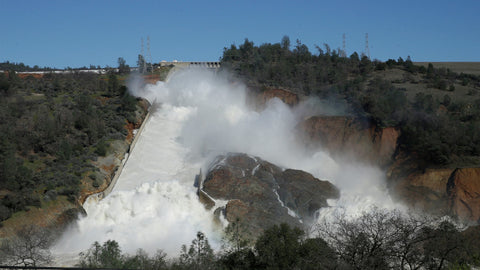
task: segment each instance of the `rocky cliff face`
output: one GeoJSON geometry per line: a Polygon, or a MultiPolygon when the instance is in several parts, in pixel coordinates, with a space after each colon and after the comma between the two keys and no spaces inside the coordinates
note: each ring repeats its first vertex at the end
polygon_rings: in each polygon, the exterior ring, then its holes
{"type": "Polygon", "coordinates": [[[449,214],[448,205],[448,197],[446,193],[446,188],[448,181],[453,169],[428,169],[422,170],[416,169],[410,170],[407,164],[400,166],[394,164],[389,169],[387,176],[389,180],[390,192],[393,197],[403,202],[412,208],[418,211],[441,215],[449,214]]]}
{"type": "Polygon", "coordinates": [[[307,144],[317,144],[327,150],[334,155],[351,155],[356,159],[371,164],[379,165],[380,167],[384,167],[392,163],[394,154],[397,147],[397,141],[400,135],[399,130],[393,127],[383,128],[378,128],[373,124],[356,118],[344,116],[315,116],[305,120],[300,126],[300,129],[305,132],[307,144]]]}
{"type": "Polygon", "coordinates": [[[396,160],[389,168],[387,172],[391,194],[411,207],[417,210],[440,215],[447,215],[455,217],[463,221],[480,224],[480,168],[420,168],[412,157],[412,155],[402,154],[396,156],[396,160]]]}
{"type": "Polygon", "coordinates": [[[323,181],[315,178],[310,174],[303,171],[288,169],[284,170],[272,164],[257,157],[237,153],[218,157],[211,167],[204,180],[199,187],[199,195],[207,207],[217,207],[216,213],[225,217],[230,222],[238,221],[246,230],[254,236],[258,235],[266,228],[283,222],[300,227],[311,220],[319,208],[328,206],[326,199],[339,198],[339,192],[337,188],[327,181],[323,181]],[[214,205],[213,200],[227,200],[225,206],[214,205]]]}
{"type": "Polygon", "coordinates": [[[335,156],[352,156],[356,159],[371,164],[379,166],[386,169],[391,195],[416,210],[441,215],[448,215],[456,217],[463,221],[480,223],[480,168],[419,168],[418,163],[415,159],[413,154],[398,151],[397,147],[400,134],[399,130],[394,128],[379,128],[371,123],[361,121],[352,117],[338,116],[313,116],[300,124],[300,129],[304,132],[307,143],[323,147],[335,156]]]}
{"type": "MultiPolygon", "coordinates": [[[[392,127],[380,128],[369,122],[346,116],[314,116],[300,123],[298,127],[300,131],[304,136],[305,142],[312,147],[321,147],[329,151],[333,156],[352,157],[357,160],[386,169],[391,194],[397,199],[418,210],[436,214],[454,216],[467,221],[480,223],[480,168],[419,168],[414,153],[407,153],[397,150],[400,130],[392,127]]],[[[277,97],[291,106],[295,106],[300,98],[294,94],[284,90],[269,90],[258,97],[264,104],[269,98],[277,97]]]]}
{"type": "Polygon", "coordinates": [[[248,103],[252,105],[255,110],[262,110],[266,107],[266,103],[271,99],[276,98],[280,99],[281,101],[291,107],[293,107],[297,105],[303,97],[299,96],[299,95],[284,89],[269,89],[261,92],[251,91],[249,92],[247,97],[248,99],[248,103]]]}
{"type": "Polygon", "coordinates": [[[259,100],[261,104],[264,104],[269,100],[276,97],[283,101],[286,104],[290,106],[294,106],[298,104],[299,102],[299,97],[297,94],[281,89],[271,89],[269,90],[263,91],[258,97],[259,100]]]}
{"type": "Polygon", "coordinates": [[[449,209],[452,215],[459,217],[459,218],[474,221],[480,224],[480,168],[459,168],[454,170],[448,180],[446,187],[446,191],[449,203],[449,209]]]}

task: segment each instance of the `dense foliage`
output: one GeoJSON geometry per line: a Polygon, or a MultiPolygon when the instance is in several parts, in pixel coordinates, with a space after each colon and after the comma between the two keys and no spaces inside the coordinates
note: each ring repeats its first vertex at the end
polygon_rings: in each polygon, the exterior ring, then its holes
{"type": "Polygon", "coordinates": [[[0,63],[0,71],[9,71],[22,72],[41,71],[50,71],[55,70],[54,68],[44,67],[42,68],[36,65],[33,67],[28,66],[30,65],[26,65],[23,63],[16,63],[7,61],[5,62],[0,63]]]}
{"type": "MultiPolygon", "coordinates": [[[[0,71],[5,71],[26,72],[35,72],[42,71],[47,72],[56,71],[60,70],[60,69],[49,67],[40,67],[36,65],[32,67],[21,62],[20,63],[10,62],[11,61],[0,62],[0,71]]],[[[66,69],[72,71],[75,70],[84,70],[91,69],[89,70],[98,69],[102,69],[100,66],[90,65],[89,67],[83,66],[84,67],[73,68],[69,67],[66,69]]],[[[110,70],[113,70],[113,68],[107,66],[103,69],[110,70]]],[[[124,61],[122,66],[126,67],[124,61]]],[[[124,72],[119,72],[122,73],[124,72]]]]}
{"type": "Polygon", "coordinates": [[[107,76],[90,73],[75,73],[61,74],[47,73],[39,78],[31,77],[21,78],[13,71],[0,74],[0,221],[4,220],[17,211],[28,210],[27,206],[39,206],[43,203],[55,199],[59,196],[65,196],[72,202],[76,201],[80,187],[80,180],[87,175],[96,180],[95,170],[91,163],[100,155],[105,155],[110,141],[116,139],[125,139],[127,132],[125,125],[127,121],[135,122],[136,99],[130,96],[115,74],[111,74],[107,76]]]}
{"type": "MultiPolygon", "coordinates": [[[[255,240],[246,245],[237,245],[242,241],[235,224],[231,222],[225,231],[224,244],[220,250],[214,251],[205,235],[199,231],[189,246],[183,245],[180,250],[180,256],[170,257],[160,249],[151,255],[140,248],[134,255],[123,253],[118,242],[110,239],[102,244],[96,242],[87,250],[79,254],[78,266],[84,268],[143,269],[147,270],[168,269],[298,269],[306,270],[312,269],[469,269],[474,266],[480,266],[480,244],[479,228],[472,227],[463,232],[448,220],[405,215],[399,212],[375,208],[361,214],[356,218],[339,214],[333,220],[318,224],[311,230],[317,237],[307,238],[302,230],[293,228],[286,224],[275,225],[267,229],[255,240]]],[[[13,238],[5,240],[0,247],[0,263],[19,266],[45,266],[52,262],[52,257],[48,247],[52,242],[54,232],[31,226],[27,226],[20,230],[19,234],[13,238]]]]}
{"type": "Polygon", "coordinates": [[[137,269],[466,269],[480,263],[479,258],[478,234],[472,238],[475,233],[462,233],[449,221],[406,216],[396,212],[374,209],[354,219],[339,215],[335,221],[322,224],[317,227],[318,238],[305,238],[303,231],[297,228],[292,228],[285,224],[275,225],[267,230],[251,245],[238,248],[230,248],[237,244],[231,242],[216,253],[214,253],[205,235],[199,231],[188,249],[184,244],[178,258],[166,259],[166,254],[158,250],[156,256],[150,257],[141,249],[134,255],[123,254],[115,241],[110,240],[101,245],[95,242],[90,249],[81,254],[80,267],[107,267],[137,269]]]}
{"type": "Polygon", "coordinates": [[[256,45],[247,39],[239,46],[233,45],[229,48],[225,48],[221,59],[222,67],[233,71],[246,81],[252,88],[260,90],[270,88],[286,88],[299,94],[315,96],[335,102],[350,104],[347,113],[371,120],[380,127],[395,126],[402,130],[401,147],[412,153],[416,153],[425,165],[433,164],[468,163],[471,157],[480,157],[480,98],[474,98],[480,87],[480,76],[455,73],[443,68],[437,69],[430,64],[428,68],[414,65],[410,58],[406,60],[371,61],[368,57],[354,53],[347,58],[341,50],[333,50],[326,44],[324,49],[317,46],[317,53],[311,53],[307,47],[298,41],[291,50],[289,37],[284,37],[280,43],[256,45]],[[397,86],[403,83],[420,84],[445,92],[440,99],[429,94],[417,93],[414,100],[407,99],[407,89],[397,86]],[[469,98],[464,99],[456,98],[458,96],[455,85],[470,87],[469,98]],[[385,79],[384,72],[389,70],[405,74],[401,81],[385,79]],[[422,77],[419,82],[413,78],[417,75],[422,77]]]}

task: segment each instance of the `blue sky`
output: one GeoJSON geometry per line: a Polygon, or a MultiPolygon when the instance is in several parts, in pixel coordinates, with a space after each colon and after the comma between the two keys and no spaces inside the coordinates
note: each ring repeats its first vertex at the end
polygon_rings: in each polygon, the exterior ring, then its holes
{"type": "Polygon", "coordinates": [[[129,65],[134,66],[141,49],[141,38],[150,37],[150,50],[154,63],[162,60],[197,61],[216,61],[221,57],[223,48],[234,44],[239,45],[247,38],[257,44],[279,42],[284,35],[288,35],[293,45],[297,39],[309,47],[310,51],[315,52],[315,45],[329,44],[333,48],[342,48],[342,34],[345,33],[347,54],[364,52],[365,46],[365,33],[369,33],[370,57],[382,60],[404,58],[410,55],[413,61],[480,61],[480,0],[452,1],[435,0],[411,1],[388,0],[374,1],[342,0],[338,1],[284,1],[280,0],[206,1],[176,1],[76,0],[46,1],[0,0],[0,23],[3,32],[0,41],[0,61],[22,62],[26,64],[62,68],[95,65],[117,66],[117,57],[124,57],[129,65]]]}

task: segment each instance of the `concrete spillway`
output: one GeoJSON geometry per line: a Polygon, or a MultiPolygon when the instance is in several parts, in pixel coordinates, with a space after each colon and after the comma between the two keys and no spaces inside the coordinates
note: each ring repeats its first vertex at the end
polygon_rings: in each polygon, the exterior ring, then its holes
{"type": "Polygon", "coordinates": [[[182,122],[188,114],[188,110],[172,110],[166,105],[150,117],[118,180],[111,193],[102,200],[89,199],[84,205],[87,215],[79,220],[74,228],[69,230],[55,249],[69,257],[73,257],[80,252],[87,249],[95,241],[103,242],[110,239],[116,240],[126,252],[134,253],[139,247],[153,253],[159,248],[172,255],[178,254],[181,244],[187,244],[194,238],[197,231],[203,231],[213,239],[218,238],[214,234],[214,230],[211,216],[198,201],[193,183],[194,178],[199,169],[198,165],[186,161],[187,150],[182,147],[176,140],[182,122]]]}

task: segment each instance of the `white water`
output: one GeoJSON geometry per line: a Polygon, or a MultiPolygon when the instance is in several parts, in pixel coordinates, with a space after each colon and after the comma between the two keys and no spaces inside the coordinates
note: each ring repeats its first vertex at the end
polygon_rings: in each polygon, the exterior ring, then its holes
{"type": "Polygon", "coordinates": [[[160,82],[155,85],[148,85],[142,89],[133,89],[134,94],[162,104],[151,116],[112,193],[101,201],[88,200],[84,206],[88,215],[80,219],[74,227],[69,230],[55,247],[54,252],[59,258],[59,264],[69,264],[64,258],[73,258],[76,254],[89,248],[94,241],[102,243],[109,239],[117,240],[124,252],[132,253],[140,247],[151,253],[160,248],[171,256],[177,256],[182,244],[189,244],[198,230],[204,232],[214,246],[219,246],[221,231],[212,221],[212,212],[206,211],[198,201],[193,184],[195,175],[201,169],[205,172],[209,162],[218,154],[228,152],[243,152],[260,157],[280,166],[308,171],[318,178],[330,180],[340,188],[342,194],[340,200],[329,202],[336,207],[320,210],[319,219],[325,218],[341,208],[354,215],[373,205],[390,208],[396,207],[387,195],[382,172],[378,169],[349,163],[339,164],[324,152],[304,149],[295,137],[295,127],[308,113],[307,106],[292,110],[277,99],[270,101],[263,112],[252,111],[245,102],[246,93],[243,85],[229,82],[221,76],[202,70],[186,70],[175,73],[166,83],[160,82]]]}

